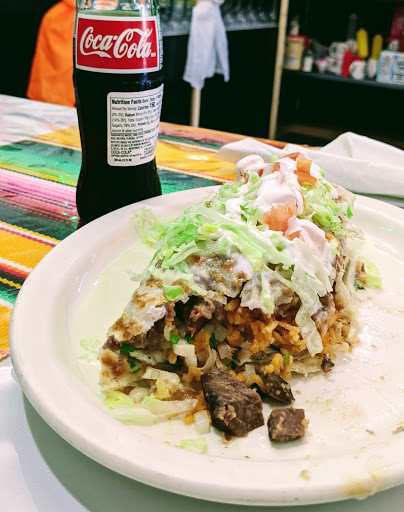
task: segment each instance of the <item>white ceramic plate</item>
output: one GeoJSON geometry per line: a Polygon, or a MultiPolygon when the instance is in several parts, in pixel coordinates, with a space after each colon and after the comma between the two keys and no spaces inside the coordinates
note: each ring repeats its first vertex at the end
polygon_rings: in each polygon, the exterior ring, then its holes
{"type": "MultiPolygon", "coordinates": [[[[404,211],[384,203],[358,197],[354,220],[376,244],[365,244],[363,249],[382,270],[385,290],[377,295],[363,292],[360,304],[361,343],[329,373],[292,379],[296,400],[294,407],[303,407],[310,422],[306,436],[301,440],[282,445],[271,445],[265,426],[224,446],[217,432],[207,434],[209,450],[207,455],[193,454],[177,447],[181,439],[197,437],[192,426],[185,426],[181,421],[172,421],[149,427],[127,426],[109,416],[103,405],[97,386],[97,368],[89,364],[89,372],[83,371],[84,363],[77,363],[81,353],[80,338],[91,336],[103,338],[107,328],[121,313],[135,286],[128,278],[126,267],[139,272],[146,264],[151,252],[141,245],[129,221],[133,211],[142,204],[123,208],[91,223],[63,241],[42,260],[23,286],[13,312],[10,332],[13,363],[24,392],[32,404],[49,425],[76,448],[100,463],[124,475],[159,488],[203,499],[240,504],[271,505],[310,504],[365,496],[404,482],[404,433],[396,433],[404,419],[403,341],[404,315],[404,211]]],[[[143,202],[158,213],[173,216],[206,194],[206,189],[197,189],[156,198],[143,202]]]]}

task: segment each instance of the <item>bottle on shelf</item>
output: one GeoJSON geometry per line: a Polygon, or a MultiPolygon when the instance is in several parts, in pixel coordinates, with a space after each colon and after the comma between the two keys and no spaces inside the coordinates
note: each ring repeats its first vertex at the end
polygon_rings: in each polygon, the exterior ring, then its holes
{"type": "Polygon", "coordinates": [[[295,14],[291,19],[290,26],[289,35],[291,35],[296,36],[300,34],[300,20],[299,15],[295,14]]]}
{"type": "Polygon", "coordinates": [[[303,55],[302,62],[302,66],[301,70],[305,72],[311,72],[313,67],[314,60],[314,56],[312,48],[311,49],[312,44],[311,40],[308,38],[306,38],[305,43],[305,49],[303,55]]]}
{"type": "Polygon", "coordinates": [[[356,40],[356,36],[358,20],[358,15],[354,12],[349,15],[348,19],[348,23],[346,37],[346,42],[349,43],[356,40]]]}
{"type": "Polygon", "coordinates": [[[296,70],[300,70],[302,62],[302,58],[304,49],[305,41],[305,36],[299,35],[300,29],[300,18],[296,13],[291,19],[289,30],[289,33],[286,37],[285,43],[284,64],[284,69],[296,70]]]}
{"type": "Polygon", "coordinates": [[[367,58],[369,54],[368,45],[368,35],[366,30],[362,28],[361,28],[357,31],[356,35],[357,49],[357,56],[361,58],[361,59],[365,59],[367,58]]]}

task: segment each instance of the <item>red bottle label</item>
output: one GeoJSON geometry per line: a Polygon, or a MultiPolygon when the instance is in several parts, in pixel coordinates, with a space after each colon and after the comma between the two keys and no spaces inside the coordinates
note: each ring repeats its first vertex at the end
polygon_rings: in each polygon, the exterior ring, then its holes
{"type": "Polygon", "coordinates": [[[140,73],[160,70],[159,39],[156,17],[143,18],[108,16],[98,16],[78,13],[76,25],[76,49],[75,53],[76,67],[80,69],[108,73],[140,73]]]}

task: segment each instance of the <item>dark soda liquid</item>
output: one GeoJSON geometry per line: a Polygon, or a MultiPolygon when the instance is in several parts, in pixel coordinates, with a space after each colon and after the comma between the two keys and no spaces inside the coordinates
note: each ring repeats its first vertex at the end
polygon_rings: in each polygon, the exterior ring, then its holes
{"type": "Polygon", "coordinates": [[[144,74],[115,74],[92,72],[76,69],[73,74],[82,149],[82,164],[77,187],[76,198],[78,212],[82,222],[87,223],[103,215],[126,205],[161,194],[161,188],[155,160],[136,166],[121,167],[117,166],[110,166],[107,161],[107,95],[111,92],[136,92],[149,90],[159,87],[162,83],[162,71],[144,74]]]}

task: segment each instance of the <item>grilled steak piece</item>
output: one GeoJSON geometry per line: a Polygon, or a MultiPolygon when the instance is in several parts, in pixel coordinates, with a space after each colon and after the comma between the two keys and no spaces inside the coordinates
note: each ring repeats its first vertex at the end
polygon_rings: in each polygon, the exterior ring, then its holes
{"type": "MultiPolygon", "coordinates": [[[[164,320],[160,320],[155,323],[147,333],[143,333],[133,337],[125,342],[133,346],[138,349],[155,350],[161,350],[162,346],[165,341],[164,334],[164,320]]],[[[121,343],[116,342],[114,338],[110,337],[103,345],[103,349],[109,349],[115,352],[119,352],[121,345],[121,343]]]]}
{"type": "Polygon", "coordinates": [[[191,335],[193,335],[204,327],[212,318],[216,318],[217,320],[222,321],[224,317],[224,306],[219,302],[204,298],[196,297],[191,297],[184,307],[183,312],[183,318],[191,335]]]}
{"type": "Polygon", "coordinates": [[[279,350],[270,346],[269,347],[264,350],[266,351],[261,351],[251,356],[250,359],[252,363],[267,364],[269,364],[272,360],[275,354],[279,353],[279,350]]]}
{"type": "Polygon", "coordinates": [[[305,433],[305,428],[302,422],[305,418],[305,414],[303,409],[285,408],[287,409],[273,409],[268,419],[268,430],[271,441],[277,441],[284,442],[289,441],[303,437],[305,433]]]}
{"type": "Polygon", "coordinates": [[[261,376],[265,386],[265,393],[271,397],[279,401],[283,402],[287,404],[291,404],[295,400],[291,390],[291,385],[280,377],[280,376],[273,374],[265,374],[261,376]]]}
{"type": "Polygon", "coordinates": [[[312,317],[321,336],[324,336],[328,330],[330,323],[334,318],[335,308],[335,304],[334,299],[331,293],[329,293],[319,299],[323,306],[317,313],[315,313],[312,317]]]}
{"type": "Polygon", "coordinates": [[[172,302],[165,304],[166,312],[166,314],[164,319],[165,325],[170,328],[175,318],[176,313],[175,308],[175,304],[172,302]]]}
{"type": "Polygon", "coordinates": [[[212,424],[221,431],[237,436],[246,436],[248,432],[264,424],[261,398],[255,390],[249,388],[226,372],[220,369],[215,369],[201,376],[202,386],[206,401],[208,404],[212,420],[212,424]]]}
{"type": "Polygon", "coordinates": [[[145,348],[149,350],[161,350],[162,346],[165,341],[164,332],[164,320],[160,320],[154,324],[151,328],[147,334],[146,339],[145,348]]]}
{"type": "Polygon", "coordinates": [[[113,337],[109,337],[102,347],[103,350],[107,350],[108,349],[112,351],[113,352],[119,351],[120,347],[120,346],[115,340],[113,337]]]}
{"type": "Polygon", "coordinates": [[[331,371],[335,365],[335,364],[332,360],[327,357],[329,356],[325,356],[322,361],[321,366],[321,368],[325,374],[331,371]]]}

